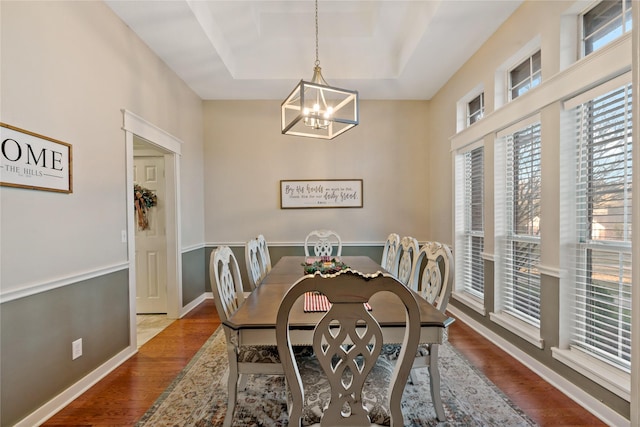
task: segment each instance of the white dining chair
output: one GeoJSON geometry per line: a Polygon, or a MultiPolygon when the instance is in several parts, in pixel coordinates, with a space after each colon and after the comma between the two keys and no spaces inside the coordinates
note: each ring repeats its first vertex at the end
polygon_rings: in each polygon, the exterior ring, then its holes
{"type": "MultiPolygon", "coordinates": [[[[439,242],[426,242],[418,252],[411,274],[410,287],[444,314],[453,288],[454,275],[453,256],[451,250],[448,246],[439,242]]],[[[438,420],[445,422],[446,418],[440,392],[440,377],[438,361],[439,344],[420,344],[413,363],[410,378],[413,383],[417,382],[416,369],[428,368],[432,400],[438,420]]],[[[400,350],[397,345],[385,345],[384,352],[388,357],[396,358],[400,350]]]]}
{"type": "Polygon", "coordinates": [[[310,249],[313,248],[313,255],[317,257],[324,256],[341,256],[342,246],[342,242],[340,236],[335,231],[329,230],[313,230],[305,238],[304,246],[305,256],[309,257],[311,253],[310,249]]]}
{"type": "MultiPolygon", "coordinates": [[[[238,388],[243,388],[246,381],[246,375],[257,374],[283,375],[283,370],[276,346],[238,346],[234,344],[233,336],[234,332],[224,324],[222,324],[226,339],[229,363],[228,396],[227,410],[223,425],[227,427],[232,425],[237,399],[238,388]]],[[[213,294],[216,307],[221,321],[225,321],[243,304],[245,299],[238,263],[231,249],[227,246],[220,246],[211,254],[209,269],[213,294]]]]}
{"type": "Polygon", "coordinates": [[[326,276],[318,275],[304,277],[296,282],[285,295],[278,310],[276,325],[276,339],[290,393],[289,412],[289,425],[354,426],[388,425],[404,426],[401,408],[402,396],[420,337],[420,311],[413,293],[389,274],[379,272],[374,275],[366,275],[349,269],[339,274],[326,276]],[[384,357],[379,357],[383,343],[382,331],[372,312],[365,305],[377,292],[390,292],[396,295],[405,309],[407,320],[399,357],[394,364],[384,357]],[[331,306],[315,327],[313,336],[314,357],[295,357],[290,338],[291,330],[289,322],[291,309],[304,294],[315,292],[325,295],[331,306]]]}
{"type": "Polygon", "coordinates": [[[272,266],[271,261],[270,254],[267,242],[265,236],[261,234],[257,236],[257,237],[260,266],[262,270],[262,274],[263,278],[267,273],[271,271],[272,266]]]}
{"type": "Polygon", "coordinates": [[[398,254],[400,242],[400,236],[396,233],[391,233],[387,238],[384,246],[383,253],[381,261],[381,266],[388,271],[392,271],[397,270],[398,254]]]}
{"type": "Polygon", "coordinates": [[[253,291],[260,283],[262,279],[262,270],[260,265],[258,243],[256,239],[251,239],[245,243],[245,258],[250,288],[253,291]]]}
{"type": "Polygon", "coordinates": [[[401,239],[399,249],[398,247],[397,261],[395,265],[396,269],[392,272],[398,280],[407,286],[410,286],[411,275],[416,258],[419,251],[419,245],[417,239],[409,236],[405,236],[401,239]]]}

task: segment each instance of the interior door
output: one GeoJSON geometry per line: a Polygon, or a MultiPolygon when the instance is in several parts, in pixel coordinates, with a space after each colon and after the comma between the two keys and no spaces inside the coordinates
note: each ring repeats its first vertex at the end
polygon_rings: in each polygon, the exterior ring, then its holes
{"type": "MultiPolygon", "coordinates": [[[[164,156],[135,156],[134,161],[134,183],[154,192],[157,197],[157,204],[147,210],[148,228],[143,230],[139,225],[136,226],[135,256],[136,260],[136,301],[137,313],[167,313],[166,238],[165,223],[166,219],[165,210],[165,191],[164,156]]],[[[136,216],[135,224],[139,224],[136,216]]]]}

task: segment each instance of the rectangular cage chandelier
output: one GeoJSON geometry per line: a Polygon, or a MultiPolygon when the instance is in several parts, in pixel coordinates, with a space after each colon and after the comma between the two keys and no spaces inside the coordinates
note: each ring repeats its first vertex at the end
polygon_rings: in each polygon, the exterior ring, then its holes
{"type": "Polygon", "coordinates": [[[322,76],[320,64],[318,57],[318,8],[316,0],[315,5],[316,43],[316,58],[313,77],[310,81],[301,80],[291,93],[281,105],[281,126],[282,134],[299,136],[330,140],[359,124],[359,113],[358,108],[359,100],[357,91],[329,86],[322,76]]]}

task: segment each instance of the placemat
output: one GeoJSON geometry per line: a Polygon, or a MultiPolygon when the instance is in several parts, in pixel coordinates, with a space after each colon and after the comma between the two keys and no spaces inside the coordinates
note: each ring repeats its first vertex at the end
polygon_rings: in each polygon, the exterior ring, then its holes
{"type": "MultiPolygon", "coordinates": [[[[330,309],[332,304],[328,301],[327,297],[323,294],[318,293],[314,292],[306,292],[304,295],[304,312],[325,312],[330,309]]],[[[365,303],[366,310],[372,310],[371,306],[367,303],[365,303]]]]}

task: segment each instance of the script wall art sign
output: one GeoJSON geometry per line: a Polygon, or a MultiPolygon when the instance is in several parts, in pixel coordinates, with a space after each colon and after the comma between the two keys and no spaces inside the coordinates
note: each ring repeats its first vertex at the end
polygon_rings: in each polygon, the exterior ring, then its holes
{"type": "Polygon", "coordinates": [[[280,196],[282,209],[315,208],[363,208],[363,179],[343,180],[331,179],[329,180],[280,180],[280,196]]]}
{"type": "Polygon", "coordinates": [[[38,190],[68,193],[72,193],[72,145],[63,142],[2,123],[0,123],[0,185],[38,190]]]}

